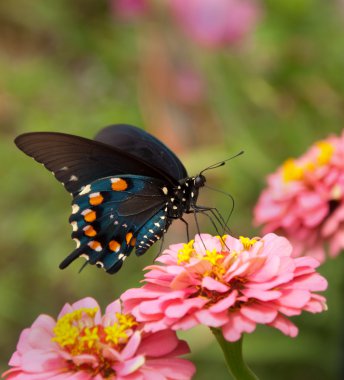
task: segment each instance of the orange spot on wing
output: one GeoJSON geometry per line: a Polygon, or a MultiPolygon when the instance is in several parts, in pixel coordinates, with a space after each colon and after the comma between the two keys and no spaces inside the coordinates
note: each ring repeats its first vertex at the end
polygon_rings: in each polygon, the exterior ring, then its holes
{"type": "Polygon", "coordinates": [[[120,246],[120,245],[117,241],[113,240],[112,239],[109,243],[109,247],[111,251],[117,252],[119,250],[120,246]]]}
{"type": "Polygon", "coordinates": [[[103,196],[99,193],[94,193],[96,194],[91,194],[89,199],[89,203],[94,206],[96,206],[102,203],[104,199],[103,196]]]}
{"type": "Polygon", "coordinates": [[[93,227],[89,225],[89,226],[84,227],[83,231],[86,236],[92,237],[96,236],[97,233],[93,227]]]}
{"type": "Polygon", "coordinates": [[[94,241],[89,242],[88,245],[91,249],[98,251],[100,251],[102,248],[101,244],[100,243],[100,242],[94,240],[94,241]]]}
{"type": "Polygon", "coordinates": [[[134,246],[136,241],[135,237],[134,239],[133,236],[132,232],[130,232],[126,234],[126,241],[129,246],[129,244],[133,246],[134,246]]]}
{"type": "Polygon", "coordinates": [[[127,189],[128,185],[128,184],[124,179],[118,178],[112,178],[111,180],[112,184],[111,186],[113,191],[122,191],[127,189]]]}
{"type": "Polygon", "coordinates": [[[84,220],[87,222],[94,222],[92,221],[96,220],[96,212],[94,211],[90,211],[84,215],[84,220]]]}

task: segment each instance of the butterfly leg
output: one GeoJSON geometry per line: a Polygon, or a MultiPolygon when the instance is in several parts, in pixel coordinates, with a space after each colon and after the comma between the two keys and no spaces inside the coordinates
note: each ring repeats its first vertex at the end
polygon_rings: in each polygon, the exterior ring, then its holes
{"type": "Polygon", "coordinates": [[[197,205],[194,206],[194,207],[198,212],[202,212],[209,217],[211,216],[205,213],[210,212],[222,228],[223,229],[223,233],[228,232],[226,233],[230,233],[230,230],[227,224],[228,220],[228,217],[226,221],[225,221],[222,215],[217,208],[213,207],[208,207],[197,205]]]}
{"type": "Polygon", "coordinates": [[[215,222],[214,221],[211,217],[211,216],[206,213],[207,210],[208,212],[210,208],[205,207],[204,210],[200,209],[198,209],[198,212],[200,212],[204,215],[208,217],[208,218],[211,222],[216,232],[219,236],[222,242],[227,248],[229,251],[230,249],[227,245],[225,241],[221,235],[224,233],[220,234],[220,232],[219,232],[215,222]]]}
{"type": "Polygon", "coordinates": [[[189,230],[189,225],[187,221],[183,218],[181,216],[180,220],[184,223],[186,227],[187,240],[189,243],[190,239],[189,230]]]}
{"type": "Polygon", "coordinates": [[[154,259],[154,261],[159,257],[162,252],[163,248],[164,240],[165,235],[163,234],[162,236],[159,250],[154,259]]]}
{"type": "Polygon", "coordinates": [[[197,215],[198,212],[201,212],[195,208],[193,208],[191,212],[193,212],[194,217],[196,225],[198,235],[199,235],[203,245],[206,250],[206,247],[204,241],[203,241],[199,225],[197,215]]]}

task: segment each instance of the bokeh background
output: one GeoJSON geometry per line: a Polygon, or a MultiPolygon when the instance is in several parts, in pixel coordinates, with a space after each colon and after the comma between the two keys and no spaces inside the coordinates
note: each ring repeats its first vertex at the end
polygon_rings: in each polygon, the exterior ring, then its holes
{"type": "MultiPolygon", "coordinates": [[[[208,184],[233,195],[236,207],[229,223],[234,235],[256,235],[260,230],[252,224],[252,210],[267,175],[289,157],[301,155],[311,143],[333,133],[340,134],[344,124],[344,2],[340,0],[207,0],[188,1],[119,0],[107,1],[77,0],[13,0],[0,2],[0,230],[0,370],[5,370],[21,330],[31,324],[38,314],[47,313],[56,316],[63,304],[87,296],[94,296],[103,307],[116,298],[129,287],[137,286],[143,275],[142,268],[151,263],[157,251],[153,249],[141,258],[131,257],[119,273],[111,276],[93,267],[87,267],[79,274],[80,260],[61,272],[57,265],[75,247],[69,236],[70,196],[48,171],[21,153],[13,143],[14,136],[27,131],[57,131],[91,137],[103,126],[119,122],[137,125],[158,136],[179,155],[192,175],[209,165],[244,150],[245,154],[231,161],[225,166],[207,173],[208,184]]],[[[344,357],[344,320],[343,279],[344,259],[342,255],[325,263],[319,271],[329,279],[328,300],[329,311],[320,315],[303,315],[294,319],[301,331],[296,339],[285,337],[279,332],[264,326],[245,338],[244,353],[250,365],[262,379],[342,379],[341,365],[344,357]]],[[[228,378],[221,352],[206,329],[199,328],[181,335],[189,341],[192,351],[190,357],[197,365],[195,380],[228,378]]],[[[216,205],[225,216],[232,207],[227,196],[204,190],[200,202],[216,205]]],[[[186,240],[184,228],[177,221],[167,234],[166,243],[186,240]]],[[[214,232],[205,219],[201,219],[202,231],[214,232]]]]}

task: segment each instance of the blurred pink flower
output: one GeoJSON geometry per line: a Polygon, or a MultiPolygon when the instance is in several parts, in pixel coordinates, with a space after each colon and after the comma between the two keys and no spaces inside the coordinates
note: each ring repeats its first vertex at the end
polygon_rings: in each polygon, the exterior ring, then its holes
{"type": "Polygon", "coordinates": [[[285,317],[299,315],[303,310],[315,313],[326,309],[325,298],[312,292],[325,290],[328,282],[314,270],[320,264],[312,257],[291,258],[292,248],[287,239],[273,234],[269,234],[260,239],[236,238],[229,236],[221,238],[203,234],[190,243],[173,245],[157,259],[161,264],[148,267],[150,271],[146,274],[144,287],[127,290],[122,296],[124,310],[133,314],[138,321],[144,322],[146,331],[157,331],[168,328],[185,330],[200,324],[222,329],[224,338],[229,341],[237,341],[244,332],[252,332],[258,324],[266,324],[280,330],[285,334],[295,338],[298,332],[297,327],[285,317]]]}
{"type": "Polygon", "coordinates": [[[255,224],[263,224],[263,233],[276,232],[287,237],[294,246],[293,256],[312,255],[322,262],[325,260],[325,242],[329,247],[329,255],[336,256],[344,246],[344,133],[339,137],[332,136],[315,144],[303,155],[297,159],[289,159],[274,173],[268,176],[268,186],[261,194],[254,211],[255,224]]]}
{"type": "Polygon", "coordinates": [[[174,331],[167,330],[152,334],[141,331],[135,319],[131,315],[121,314],[120,301],[115,301],[107,307],[105,315],[101,316],[97,302],[91,298],[85,298],[71,305],[66,303],[56,321],[48,315],[40,315],[31,326],[23,331],[18,342],[17,349],[10,360],[9,364],[12,368],[2,375],[8,379],[29,380],[51,379],[90,380],[113,379],[122,380],[179,379],[190,379],[195,371],[193,364],[176,356],[189,352],[187,344],[183,341],[179,341],[174,331]]]}
{"type": "Polygon", "coordinates": [[[188,35],[196,41],[204,45],[211,47],[227,46],[241,42],[255,27],[260,17],[261,11],[259,4],[253,0],[170,0],[171,10],[182,27],[188,35]]]}
{"type": "Polygon", "coordinates": [[[139,17],[145,14],[148,10],[148,0],[110,0],[110,4],[113,14],[117,16],[126,21],[136,20],[139,17]]]}

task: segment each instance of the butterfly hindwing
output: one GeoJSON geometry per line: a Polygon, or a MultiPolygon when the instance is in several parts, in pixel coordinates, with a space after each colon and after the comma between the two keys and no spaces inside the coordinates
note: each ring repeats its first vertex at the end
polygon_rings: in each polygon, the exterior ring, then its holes
{"type": "Polygon", "coordinates": [[[165,204],[166,197],[162,189],[164,184],[156,179],[149,177],[124,175],[120,177],[108,177],[97,180],[86,186],[77,197],[73,200],[72,213],[70,220],[73,229],[72,237],[77,243],[77,248],[59,265],[63,269],[79,256],[85,257],[89,263],[104,267],[109,273],[113,273],[119,269],[125,259],[131,252],[135,246],[143,253],[154,242],[161,236],[166,228],[165,204]],[[139,231],[144,230],[144,235],[139,231]]]}

